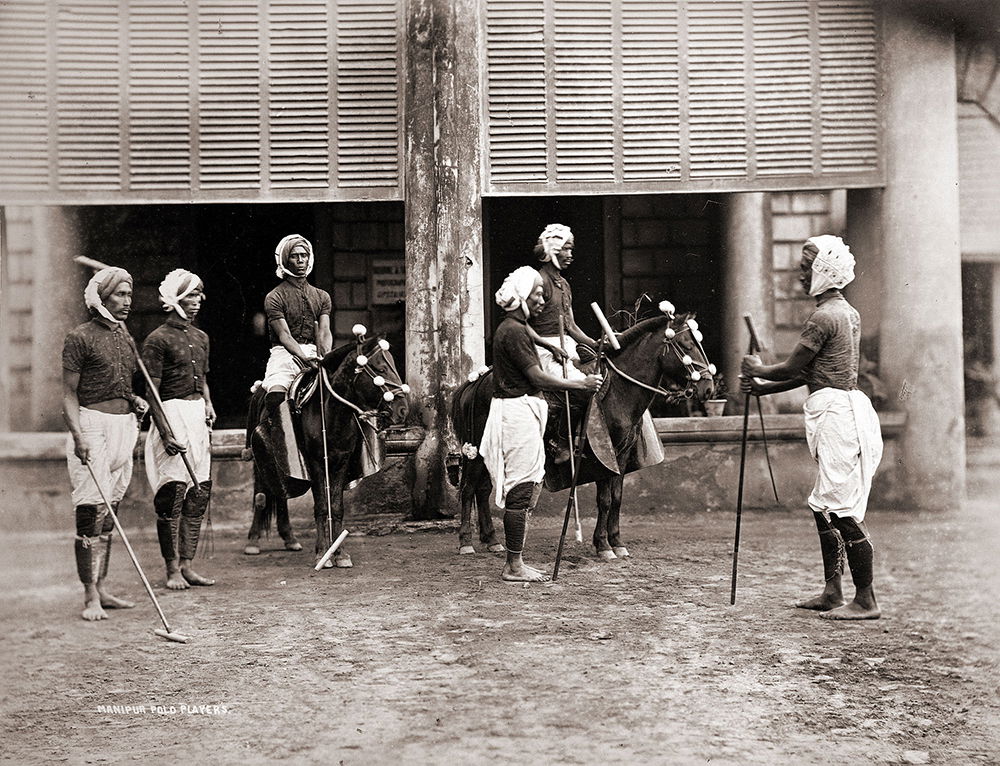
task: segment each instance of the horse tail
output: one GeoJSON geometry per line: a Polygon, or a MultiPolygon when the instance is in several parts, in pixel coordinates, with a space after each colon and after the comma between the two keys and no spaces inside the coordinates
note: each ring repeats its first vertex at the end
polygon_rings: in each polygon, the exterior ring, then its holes
{"type": "Polygon", "coordinates": [[[260,417],[264,402],[265,392],[262,386],[255,386],[251,394],[248,404],[248,411],[246,425],[245,447],[249,450],[252,446],[252,435],[257,426],[260,421],[260,417]]]}
{"type": "Polygon", "coordinates": [[[464,443],[478,444],[481,439],[489,409],[489,400],[492,396],[492,372],[487,372],[474,380],[465,382],[455,391],[451,406],[451,416],[454,433],[464,443]]]}

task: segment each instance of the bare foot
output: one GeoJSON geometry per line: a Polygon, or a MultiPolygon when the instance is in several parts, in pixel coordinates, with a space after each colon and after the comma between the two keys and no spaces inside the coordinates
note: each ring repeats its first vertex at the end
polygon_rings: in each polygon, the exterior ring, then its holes
{"type": "Polygon", "coordinates": [[[93,600],[85,602],[85,608],[80,616],[85,620],[90,621],[97,621],[107,619],[108,616],[102,607],[99,600],[93,600]]]}
{"type": "Polygon", "coordinates": [[[845,601],[842,596],[834,595],[823,593],[816,597],[795,603],[796,608],[819,611],[824,612],[835,609],[844,605],[845,601]]]}
{"type": "Polygon", "coordinates": [[[471,545],[461,545],[459,551],[459,555],[472,555],[476,553],[475,548],[471,545]]]}
{"type": "Polygon", "coordinates": [[[876,604],[869,607],[863,605],[856,601],[850,603],[820,614],[821,618],[833,620],[870,620],[879,619],[881,615],[880,610],[876,604]]]}
{"type": "Polygon", "coordinates": [[[179,568],[177,569],[168,569],[167,573],[166,586],[168,589],[177,590],[189,589],[190,585],[184,577],[179,568]]]}
{"type": "Polygon", "coordinates": [[[524,564],[512,566],[508,561],[503,568],[501,576],[502,580],[509,582],[543,582],[551,580],[550,576],[524,564]]]}
{"type": "Polygon", "coordinates": [[[210,586],[216,584],[214,579],[204,577],[193,571],[190,567],[182,566],[181,569],[181,573],[183,577],[190,585],[201,586],[210,586]]]}
{"type": "Polygon", "coordinates": [[[505,546],[499,543],[495,543],[488,546],[487,550],[492,553],[502,553],[506,551],[505,546]]]}
{"type": "Polygon", "coordinates": [[[114,596],[105,592],[100,592],[100,605],[107,609],[126,609],[135,607],[135,603],[131,601],[114,596]]]}
{"type": "Polygon", "coordinates": [[[248,543],[245,547],[243,553],[246,555],[260,555],[261,551],[260,547],[254,543],[248,543]]]}

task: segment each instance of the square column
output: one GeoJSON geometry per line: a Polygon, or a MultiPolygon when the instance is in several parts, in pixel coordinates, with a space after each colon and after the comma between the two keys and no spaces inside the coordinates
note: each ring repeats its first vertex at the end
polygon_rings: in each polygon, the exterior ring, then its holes
{"type": "Polygon", "coordinates": [[[880,374],[887,383],[894,406],[908,413],[900,451],[901,485],[910,488],[909,503],[918,508],[947,509],[962,503],[965,485],[965,445],[958,175],[957,108],[954,33],[945,26],[919,20],[901,4],[884,5],[883,74],[884,78],[886,187],[882,199],[880,374]]]}

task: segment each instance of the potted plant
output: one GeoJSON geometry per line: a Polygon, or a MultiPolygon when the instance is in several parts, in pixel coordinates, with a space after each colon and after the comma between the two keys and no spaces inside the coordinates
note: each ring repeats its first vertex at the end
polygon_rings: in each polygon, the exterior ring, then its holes
{"type": "Polygon", "coordinates": [[[728,401],[728,390],[724,380],[721,375],[716,377],[716,388],[714,397],[703,402],[703,407],[707,416],[711,417],[722,416],[728,401]]]}

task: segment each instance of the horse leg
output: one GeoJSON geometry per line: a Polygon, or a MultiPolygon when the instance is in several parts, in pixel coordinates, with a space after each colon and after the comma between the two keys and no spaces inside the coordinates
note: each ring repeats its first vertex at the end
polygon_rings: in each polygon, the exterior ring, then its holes
{"type": "Polygon", "coordinates": [[[303,550],[301,543],[297,540],[290,521],[287,498],[276,498],[274,502],[275,504],[275,512],[278,531],[284,542],[284,546],[286,550],[296,552],[303,550]]]}
{"type": "MultiPolygon", "coordinates": [[[[317,562],[341,532],[343,527],[343,492],[348,461],[346,455],[342,460],[336,461],[334,469],[330,473],[329,497],[330,507],[328,514],[325,478],[321,468],[319,474],[310,470],[310,474],[324,477],[313,486],[314,516],[316,528],[315,556],[317,562]]],[[[325,567],[351,568],[353,565],[343,543],[335,553],[332,561],[328,561],[325,567]]],[[[330,463],[335,463],[332,455],[330,463]]]]}
{"type": "Polygon", "coordinates": [[[623,492],[624,476],[616,475],[608,479],[610,487],[611,503],[608,513],[607,522],[607,537],[615,555],[620,558],[626,558],[630,556],[628,550],[622,542],[620,530],[620,514],[623,492]]]}
{"type": "Polygon", "coordinates": [[[477,483],[474,473],[473,461],[463,456],[462,460],[461,475],[459,486],[461,509],[461,519],[459,533],[459,555],[470,555],[475,553],[472,537],[472,528],[471,509],[475,499],[477,488],[477,483]]]}
{"type": "Polygon", "coordinates": [[[598,514],[593,535],[593,541],[598,557],[604,560],[613,560],[617,558],[608,539],[608,517],[612,502],[612,491],[611,480],[606,479],[596,481],[598,514]]]}
{"type": "Polygon", "coordinates": [[[255,467],[253,473],[254,478],[253,489],[252,510],[253,514],[252,523],[248,535],[247,543],[244,549],[244,555],[260,555],[260,538],[262,533],[267,531],[265,508],[266,498],[262,491],[261,480],[259,473],[255,467]],[[258,498],[263,498],[265,502],[258,502],[258,498]]]}
{"type": "Polygon", "coordinates": [[[493,486],[488,473],[485,467],[485,463],[480,460],[480,477],[477,483],[476,498],[480,536],[480,540],[487,546],[487,550],[493,553],[503,553],[505,548],[498,538],[494,525],[490,502],[493,486]]]}

